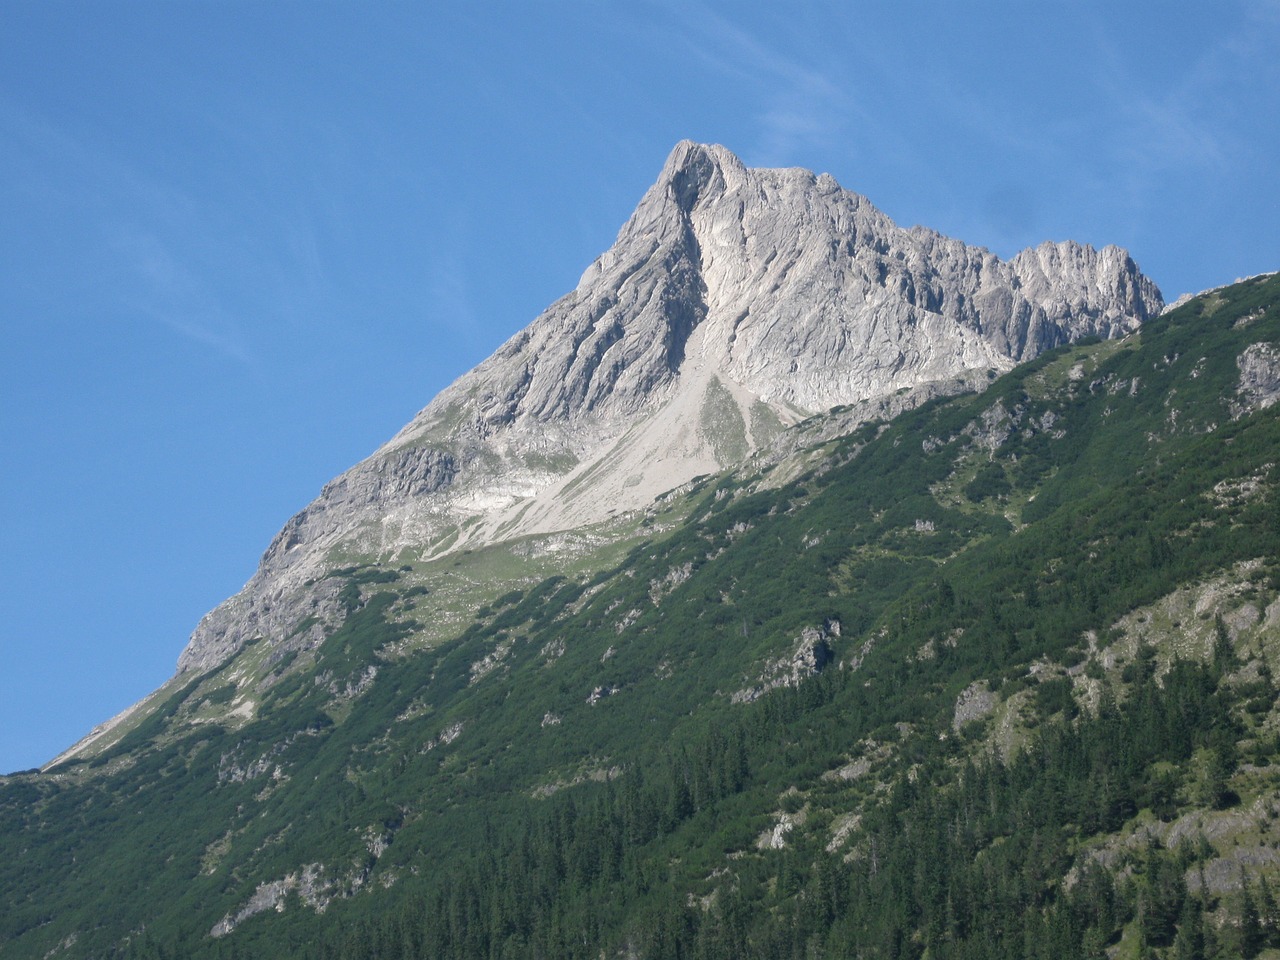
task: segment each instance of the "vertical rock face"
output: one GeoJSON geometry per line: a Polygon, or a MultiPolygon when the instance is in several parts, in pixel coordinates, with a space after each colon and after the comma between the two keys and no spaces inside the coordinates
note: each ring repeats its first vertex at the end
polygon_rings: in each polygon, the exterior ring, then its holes
{"type": "Polygon", "coordinates": [[[1160,293],[1120,248],[1049,242],[1007,260],[921,227],[901,229],[863,197],[842,189],[831,177],[797,169],[748,169],[724,147],[681,142],[609,250],[588,267],[577,286],[484,362],[444,391],[379,452],[330,483],[273,541],[248,586],[201,621],[179,663],[179,671],[212,667],[256,635],[278,643],[307,616],[323,618],[332,603],[307,584],[331,566],[332,554],[431,554],[467,543],[579,526],[651,501],[655,494],[740,461],[797,420],[839,405],[879,400],[906,391],[963,389],[1054,346],[1082,337],[1124,335],[1163,307],[1160,293]]]}

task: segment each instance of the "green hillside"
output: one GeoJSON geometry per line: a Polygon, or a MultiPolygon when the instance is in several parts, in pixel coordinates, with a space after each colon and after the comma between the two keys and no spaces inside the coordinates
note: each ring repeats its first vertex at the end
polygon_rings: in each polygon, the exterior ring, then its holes
{"type": "Polygon", "coordinates": [[[209,674],[174,681],[114,740],[52,770],[0,778],[0,957],[923,958],[1280,957],[1280,720],[1273,672],[1280,669],[1280,406],[1265,407],[1280,360],[1280,278],[1273,274],[1196,299],[1126,339],[1062,348],[993,382],[985,393],[940,401],[807,452],[808,473],[789,483],[747,473],[709,478],[569,551],[534,553],[517,543],[419,564],[365,556],[336,571],[347,618],[316,650],[282,656],[258,643],[209,674]]]}

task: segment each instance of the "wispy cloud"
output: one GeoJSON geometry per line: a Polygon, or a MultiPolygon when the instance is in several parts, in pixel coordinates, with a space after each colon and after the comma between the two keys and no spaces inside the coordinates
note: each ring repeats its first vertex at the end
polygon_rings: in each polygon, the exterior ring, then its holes
{"type": "Polygon", "coordinates": [[[1182,73],[1179,83],[1156,87],[1134,72],[1124,51],[1112,43],[1101,44],[1098,69],[1092,72],[1097,93],[1107,105],[1114,127],[1113,148],[1124,162],[1139,171],[1170,165],[1206,165],[1215,168],[1223,163],[1228,150],[1213,122],[1211,112],[1205,112],[1204,80],[1196,77],[1197,64],[1182,73]]]}
{"type": "Polygon", "coordinates": [[[1250,16],[1256,20],[1269,23],[1273,25],[1280,25],[1280,0],[1250,0],[1247,4],[1247,10],[1250,16]]]}
{"type": "Polygon", "coordinates": [[[814,145],[827,146],[840,139],[850,119],[862,114],[854,88],[838,72],[804,62],[705,7],[681,5],[681,20],[689,28],[683,39],[689,53],[707,67],[742,84],[744,89],[761,92],[761,106],[757,113],[759,137],[751,152],[753,161],[766,165],[781,165],[798,161],[814,145]]]}
{"type": "Polygon", "coordinates": [[[28,202],[75,205],[86,214],[100,215],[109,208],[125,209],[173,218],[191,216],[195,203],[185,194],[145,175],[119,157],[117,153],[22,105],[0,93],[0,131],[3,135],[5,165],[9,174],[17,172],[25,175],[25,186],[32,191],[19,199],[28,202]]]}
{"type": "Polygon", "coordinates": [[[123,294],[130,306],[141,314],[195,343],[211,348],[220,354],[252,369],[257,368],[257,361],[245,342],[241,329],[220,304],[216,295],[198,273],[186,265],[157,237],[125,227],[118,230],[112,245],[130,275],[123,294]]]}
{"type": "Polygon", "coordinates": [[[1095,75],[1098,92],[1110,102],[1114,135],[1109,148],[1133,195],[1149,195],[1168,188],[1171,179],[1187,190],[1233,173],[1246,161],[1251,145],[1239,132],[1253,124],[1239,115],[1265,104],[1264,111],[1275,105],[1280,77],[1273,54],[1280,36],[1280,2],[1256,0],[1246,5],[1240,18],[1215,37],[1206,37],[1195,57],[1189,57],[1172,82],[1159,85],[1134,72],[1124,51],[1111,44],[1102,55],[1102,67],[1095,75]]]}
{"type": "Polygon", "coordinates": [[[39,251],[53,280],[94,294],[102,304],[157,324],[246,367],[257,364],[233,312],[225,306],[213,279],[225,268],[226,253],[212,236],[208,213],[188,194],[148,175],[122,159],[115,151],[0,97],[0,136],[6,145],[1,155],[10,201],[62,229],[56,248],[39,251]]]}
{"type": "Polygon", "coordinates": [[[433,258],[427,267],[426,284],[426,301],[432,324],[452,331],[457,338],[470,339],[478,328],[473,300],[464,263],[455,257],[446,255],[433,258]]]}

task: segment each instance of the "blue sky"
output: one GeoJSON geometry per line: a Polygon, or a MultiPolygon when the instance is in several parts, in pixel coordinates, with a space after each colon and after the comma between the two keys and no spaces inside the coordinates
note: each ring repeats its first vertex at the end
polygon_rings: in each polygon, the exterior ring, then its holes
{"type": "Polygon", "coordinates": [[[922,223],[1005,256],[1049,238],[1124,245],[1170,298],[1280,266],[1280,1],[1185,2],[606,3],[601,0],[493,3],[151,2],[0,0],[0,498],[6,520],[0,563],[0,771],[34,767],[164,681],[199,616],[245,583],[274,532],[333,476],[371,452],[440,390],[563,294],[614,236],[679,139],[721,142],[754,166],[801,166],[830,173],[904,225],[922,223]]]}

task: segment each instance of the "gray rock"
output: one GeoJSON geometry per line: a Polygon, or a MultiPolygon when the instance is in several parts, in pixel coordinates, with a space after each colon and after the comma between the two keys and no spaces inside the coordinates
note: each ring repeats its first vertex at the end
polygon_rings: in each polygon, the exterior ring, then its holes
{"type": "Polygon", "coordinates": [[[753,702],[771,690],[781,687],[796,687],[804,680],[819,673],[831,662],[832,654],[830,640],[839,636],[839,621],[829,621],[823,628],[806,627],[795,641],[790,656],[768,660],[759,676],[751,686],[738,690],[731,695],[731,702],[736,704],[753,702]]]}
{"type": "Polygon", "coordinates": [[[960,693],[955,704],[952,728],[958,732],[968,723],[985,718],[995,711],[998,701],[997,696],[990,691],[985,679],[971,684],[960,693]]]}
{"type": "Polygon", "coordinates": [[[1237,365],[1240,371],[1240,379],[1238,389],[1239,402],[1233,412],[1238,417],[1259,409],[1265,409],[1280,399],[1280,349],[1268,342],[1260,342],[1249,345],[1237,358],[1237,365]]]}
{"type": "Polygon", "coordinates": [[[431,402],[389,443],[330,484],[276,536],[246,588],[203,618],[178,662],[179,672],[214,667],[255,637],[295,647],[314,644],[341,615],[333,582],[324,580],[336,554],[389,557],[407,550],[418,558],[519,535],[577,528],[652,502],[654,496],[754,455],[800,419],[839,406],[869,417],[983,383],[987,376],[1076,337],[1124,335],[1162,308],[1160,293],[1120,248],[1049,242],[1008,260],[921,227],[900,228],[864,198],[808,171],[748,169],[724,147],[681,142],[610,248],[586,270],[576,288],[431,402]],[[294,630],[309,616],[317,623],[301,636],[294,630]]]}

